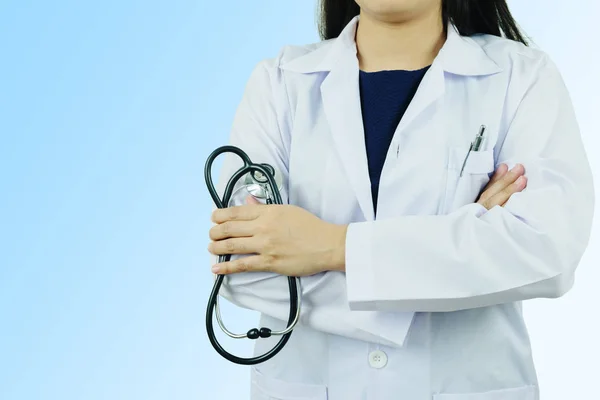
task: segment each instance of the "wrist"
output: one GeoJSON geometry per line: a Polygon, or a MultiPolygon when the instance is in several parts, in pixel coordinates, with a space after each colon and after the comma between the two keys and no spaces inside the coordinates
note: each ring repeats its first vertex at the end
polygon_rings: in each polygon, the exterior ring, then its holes
{"type": "Polygon", "coordinates": [[[345,271],[346,238],[347,233],[348,225],[333,225],[333,229],[331,249],[331,259],[329,267],[329,270],[336,271],[345,271]]]}

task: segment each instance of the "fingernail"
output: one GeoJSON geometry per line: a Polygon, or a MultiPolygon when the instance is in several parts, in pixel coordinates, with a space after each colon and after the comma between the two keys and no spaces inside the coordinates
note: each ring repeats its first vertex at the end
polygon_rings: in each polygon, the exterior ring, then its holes
{"type": "Polygon", "coordinates": [[[216,274],[218,273],[220,268],[219,267],[218,265],[213,265],[211,269],[211,272],[216,274]]]}

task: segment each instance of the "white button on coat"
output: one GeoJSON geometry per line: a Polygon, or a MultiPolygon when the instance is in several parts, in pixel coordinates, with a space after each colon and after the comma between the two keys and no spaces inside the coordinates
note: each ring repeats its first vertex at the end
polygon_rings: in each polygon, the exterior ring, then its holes
{"type": "MultiPolygon", "coordinates": [[[[338,38],[311,45],[285,47],[277,57],[261,62],[252,74],[234,120],[230,143],[247,151],[253,162],[268,163],[283,174],[283,201],[299,206],[329,222],[348,225],[345,273],[332,271],[301,278],[303,295],[301,320],[283,351],[268,362],[254,367],[253,399],[300,398],[315,400],[414,399],[538,400],[537,379],[521,304],[526,299],[560,297],[572,287],[576,269],[588,243],[593,215],[594,193],[592,177],[569,94],[555,65],[544,52],[491,34],[463,38],[451,24],[444,46],[429,69],[395,133],[394,143],[402,143],[398,158],[392,149],[382,169],[377,219],[374,214],[361,113],[355,34],[358,18],[353,19],[338,38]],[[500,163],[524,165],[528,181],[525,191],[513,195],[504,207],[485,208],[474,201],[500,163]],[[376,343],[390,361],[374,383],[364,356],[369,342],[376,343]],[[465,156],[481,125],[486,125],[486,139],[480,151],[471,153],[460,176],[465,156]]],[[[290,308],[287,278],[273,274],[249,272],[226,277],[221,294],[236,305],[261,312],[260,326],[276,328],[285,326],[290,308]]],[[[220,190],[241,164],[235,156],[226,156],[221,173],[220,190]]],[[[279,338],[255,340],[257,355],[270,350],[279,338]]],[[[370,365],[382,363],[382,356],[370,359],[370,365]]]]}
{"type": "Polygon", "coordinates": [[[377,351],[372,351],[369,355],[369,365],[374,368],[379,369],[383,368],[386,366],[387,362],[387,354],[380,350],[375,350],[377,351]]]}

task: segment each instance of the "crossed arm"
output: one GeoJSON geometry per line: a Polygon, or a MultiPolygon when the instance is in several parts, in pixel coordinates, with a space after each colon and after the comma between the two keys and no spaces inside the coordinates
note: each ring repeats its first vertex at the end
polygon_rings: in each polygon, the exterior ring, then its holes
{"type": "MultiPolygon", "coordinates": [[[[571,287],[575,270],[588,242],[593,212],[594,196],[591,174],[569,97],[555,67],[548,63],[542,66],[537,80],[525,95],[502,143],[499,159],[508,164],[522,162],[527,169],[527,181],[522,166],[510,171],[500,164],[491,184],[476,203],[464,206],[448,215],[408,216],[385,220],[354,223],[342,226],[329,224],[293,205],[249,205],[214,211],[209,251],[214,254],[235,254],[231,262],[215,266],[218,273],[228,274],[223,295],[237,304],[285,320],[288,309],[288,293],[280,275],[302,276],[306,323],[320,330],[368,340],[373,337],[394,340],[393,320],[399,312],[460,310],[540,297],[559,297],[571,287]],[[460,237],[461,241],[448,241],[447,237],[460,237]],[[463,279],[453,279],[457,270],[463,279]],[[540,103],[546,112],[541,116],[540,103]]],[[[264,86],[274,85],[278,78],[264,64],[255,70],[235,119],[230,143],[245,149],[253,159],[262,159],[285,172],[287,137],[279,127],[274,96],[265,96],[264,86]]],[[[227,177],[234,169],[233,164],[226,164],[221,172],[227,177]]]]}

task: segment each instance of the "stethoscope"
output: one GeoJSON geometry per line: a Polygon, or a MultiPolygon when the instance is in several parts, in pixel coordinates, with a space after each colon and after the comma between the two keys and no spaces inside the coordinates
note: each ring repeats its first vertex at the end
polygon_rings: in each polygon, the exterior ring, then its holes
{"type": "MultiPolygon", "coordinates": [[[[273,331],[266,327],[250,329],[246,334],[236,334],[231,332],[225,327],[221,318],[218,299],[220,289],[224,279],[225,275],[216,275],[214,285],[208,301],[206,316],[206,327],[208,337],[212,345],[218,353],[231,362],[244,365],[254,365],[267,361],[281,351],[290,338],[292,331],[299,320],[301,301],[301,289],[299,289],[299,279],[292,277],[288,277],[288,283],[290,295],[290,308],[287,326],[283,331],[273,331]],[[268,352],[260,356],[249,358],[243,358],[235,356],[225,350],[216,339],[213,327],[213,313],[215,313],[218,324],[222,331],[228,336],[235,339],[249,339],[268,338],[272,336],[282,336],[277,344],[268,352]]],[[[208,190],[217,208],[229,208],[231,199],[244,192],[267,204],[283,204],[280,192],[281,186],[281,178],[270,164],[254,164],[245,152],[234,146],[223,146],[212,152],[208,158],[205,167],[205,179],[208,190]],[[225,188],[223,198],[219,198],[212,179],[212,165],[215,159],[220,155],[227,152],[235,154],[241,158],[244,165],[232,175],[225,188]],[[234,187],[243,176],[244,179],[243,185],[234,191],[234,187]]],[[[231,255],[220,255],[217,262],[226,262],[230,260],[231,255]]]]}

